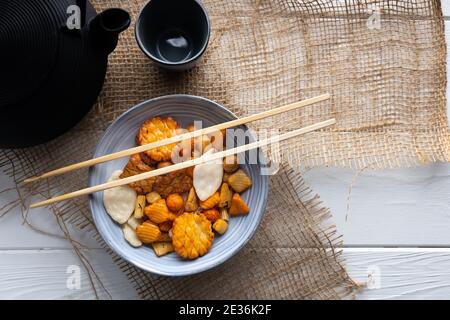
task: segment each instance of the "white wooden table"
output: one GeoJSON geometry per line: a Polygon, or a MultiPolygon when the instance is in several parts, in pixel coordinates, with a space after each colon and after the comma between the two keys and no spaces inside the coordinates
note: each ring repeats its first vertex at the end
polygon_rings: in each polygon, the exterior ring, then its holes
{"type": "MultiPolygon", "coordinates": [[[[356,173],[345,169],[314,169],[305,174],[306,182],[320,194],[325,204],[331,208],[339,232],[344,235],[344,254],[350,275],[360,281],[369,281],[369,288],[357,296],[362,299],[450,299],[450,164],[433,164],[425,167],[362,173],[353,186],[350,209],[347,213],[348,189],[356,173]]],[[[89,283],[87,273],[81,268],[81,289],[67,288],[71,268],[80,264],[70,245],[65,241],[38,233],[23,225],[20,211],[15,211],[0,219],[0,299],[56,299],[95,298],[89,283]]],[[[105,250],[99,248],[89,234],[73,231],[93,248],[89,251],[96,271],[114,299],[129,299],[138,298],[125,276],[115,265],[105,250]]],[[[34,223],[51,232],[58,229],[52,214],[43,209],[32,214],[30,218],[34,223]]],[[[446,21],[447,42],[450,43],[450,0],[443,2],[446,21]]],[[[16,194],[12,192],[0,194],[0,206],[15,198],[16,194]]],[[[0,171],[0,190],[13,185],[11,181],[0,171]]]]}

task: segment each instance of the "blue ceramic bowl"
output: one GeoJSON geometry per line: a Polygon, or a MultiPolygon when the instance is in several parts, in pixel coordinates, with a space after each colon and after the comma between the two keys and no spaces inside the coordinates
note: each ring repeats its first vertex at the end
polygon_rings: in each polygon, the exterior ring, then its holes
{"type": "MultiPolygon", "coordinates": [[[[254,185],[242,195],[251,210],[249,216],[231,217],[228,231],[222,236],[216,236],[211,249],[206,255],[195,260],[184,260],[174,253],[158,258],[151,248],[146,246],[134,248],[125,241],[122,232],[121,227],[110,218],[103,205],[103,193],[97,193],[90,196],[90,205],[94,220],[98,230],[105,241],[116,253],[129,262],[142,269],[153,273],[168,276],[182,276],[195,274],[212,268],[219,265],[233,256],[248,242],[255,232],[265,212],[268,192],[268,177],[261,174],[261,164],[244,164],[243,168],[251,177],[254,185]]],[[[135,146],[135,138],[139,128],[145,120],[157,116],[170,116],[175,119],[184,127],[196,120],[202,120],[205,127],[232,120],[236,118],[229,110],[214,102],[204,98],[187,95],[171,95],[150,100],[137,105],[120,116],[106,131],[95,150],[95,157],[100,156],[135,146]]],[[[122,169],[129,159],[125,158],[97,165],[89,171],[89,186],[97,185],[105,182],[115,170],[122,169]]]]}

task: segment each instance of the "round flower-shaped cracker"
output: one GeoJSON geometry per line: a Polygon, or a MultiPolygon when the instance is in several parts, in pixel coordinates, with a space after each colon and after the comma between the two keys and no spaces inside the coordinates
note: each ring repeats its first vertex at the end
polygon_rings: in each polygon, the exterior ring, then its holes
{"type": "MultiPolygon", "coordinates": [[[[170,117],[162,119],[160,117],[156,117],[149,120],[145,121],[139,132],[137,139],[138,144],[141,145],[149,144],[157,141],[162,140],[173,137],[177,134],[178,124],[174,119],[170,117]]],[[[172,151],[177,144],[172,144],[160,147],[146,151],[146,153],[149,157],[155,161],[171,161],[172,151]]]]}
{"type": "Polygon", "coordinates": [[[213,242],[214,236],[211,223],[204,215],[199,215],[192,213],[184,213],[184,214],[176,218],[173,225],[172,234],[172,240],[175,251],[182,257],[188,259],[195,259],[206,254],[210,248],[213,242]]]}

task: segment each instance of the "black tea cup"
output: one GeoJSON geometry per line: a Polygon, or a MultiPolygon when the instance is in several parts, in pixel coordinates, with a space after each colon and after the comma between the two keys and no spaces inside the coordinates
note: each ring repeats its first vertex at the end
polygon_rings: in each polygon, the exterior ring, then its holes
{"type": "Polygon", "coordinates": [[[163,68],[174,71],[182,71],[187,70],[195,66],[205,51],[208,45],[211,29],[209,17],[206,11],[199,1],[195,0],[151,0],[143,8],[136,23],[136,27],[135,32],[137,41],[142,51],[152,60],[158,65],[163,68]]]}

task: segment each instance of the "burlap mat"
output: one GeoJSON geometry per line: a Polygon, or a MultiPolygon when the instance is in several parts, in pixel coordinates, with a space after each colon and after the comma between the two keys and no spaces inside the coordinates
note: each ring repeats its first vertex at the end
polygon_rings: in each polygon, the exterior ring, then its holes
{"type": "MultiPolygon", "coordinates": [[[[118,264],[128,275],[143,298],[343,298],[348,296],[356,286],[343,268],[339,252],[334,249],[341,244],[334,226],[325,226],[330,213],[321,204],[319,199],[304,183],[297,168],[327,165],[348,166],[356,168],[386,168],[449,160],[449,133],[447,127],[445,89],[446,83],[444,26],[440,2],[435,0],[334,1],[330,0],[302,1],[283,1],[209,0],[204,2],[212,19],[213,31],[210,45],[202,62],[198,67],[184,74],[171,74],[154,67],[137,47],[132,28],[121,36],[119,47],[111,57],[107,79],[103,92],[93,111],[70,133],[45,145],[26,150],[1,150],[0,166],[18,181],[28,176],[90,157],[99,137],[108,124],[124,111],[138,102],[164,94],[181,93],[201,95],[222,103],[239,115],[251,114],[327,92],[333,95],[329,101],[256,124],[255,129],[275,129],[285,131],[332,117],[337,118],[338,126],[283,143],[283,166],[279,174],[271,178],[270,199],[265,219],[250,244],[235,257],[220,267],[196,276],[176,279],[155,276],[138,270],[111,253],[118,264]]],[[[44,197],[85,187],[86,170],[35,185],[32,189],[18,188],[24,203],[34,193],[44,197]]],[[[90,231],[93,227],[86,198],[51,206],[63,229],[70,223],[90,231]]],[[[127,8],[135,18],[145,1],[94,0],[98,10],[114,6],[127,8]]],[[[71,242],[89,271],[96,273],[84,259],[80,244],[71,242]]]]}

